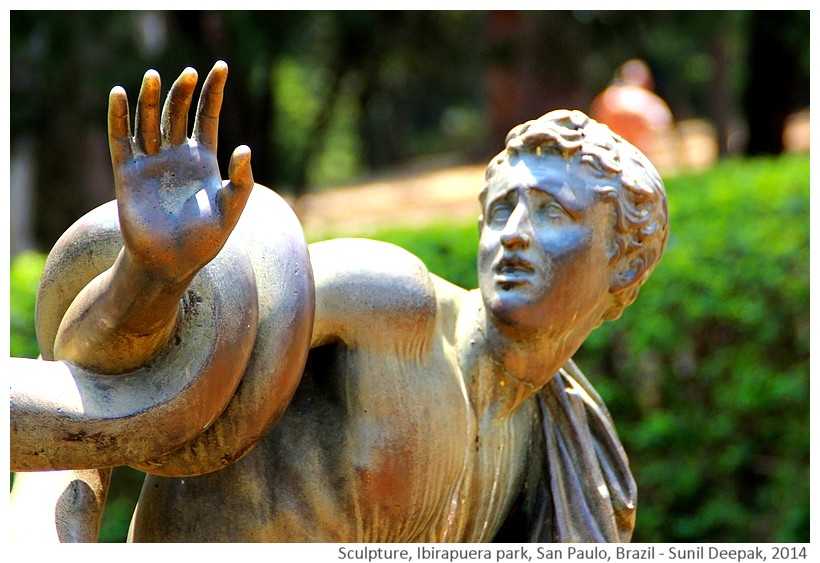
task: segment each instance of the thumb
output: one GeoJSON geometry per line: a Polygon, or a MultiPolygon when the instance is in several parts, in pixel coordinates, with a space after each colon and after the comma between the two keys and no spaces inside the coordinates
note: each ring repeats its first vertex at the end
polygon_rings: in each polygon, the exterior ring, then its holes
{"type": "Polygon", "coordinates": [[[230,225],[235,224],[243,210],[254,185],[254,181],[250,163],[251,151],[247,145],[241,145],[234,150],[229,163],[229,181],[217,194],[218,205],[223,217],[223,222],[230,225]]]}

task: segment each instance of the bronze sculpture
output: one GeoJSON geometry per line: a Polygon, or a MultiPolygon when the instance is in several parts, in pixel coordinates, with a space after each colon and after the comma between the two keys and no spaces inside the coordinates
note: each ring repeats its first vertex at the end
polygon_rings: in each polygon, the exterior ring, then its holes
{"type": "Polygon", "coordinates": [[[224,187],[214,158],[219,108],[228,67],[218,62],[205,82],[191,140],[184,123],[197,75],[187,68],[173,86],[159,117],[159,76],[150,70],[143,81],[132,138],[124,91],[112,90],[109,109],[109,136],[117,186],[117,202],[99,209],[70,230],[49,258],[39,299],[38,334],[44,358],[62,372],[84,370],[78,395],[103,387],[106,400],[147,402],[138,425],[154,428],[163,412],[171,422],[206,404],[203,420],[152,445],[131,448],[127,434],[130,412],[118,413],[127,424],[111,427],[83,411],[81,424],[101,424],[98,433],[73,431],[78,448],[49,449],[67,435],[53,401],[38,401],[39,389],[12,391],[12,470],[67,469],[63,472],[21,474],[12,496],[21,527],[35,536],[87,541],[95,539],[110,465],[130,464],[148,473],[129,537],[136,541],[611,541],[631,539],[637,491],[606,406],[570,359],[592,329],[630,304],[662,254],[668,231],[665,193],[656,171],[636,149],[580,112],[559,110],[511,130],[504,150],[489,164],[481,204],[478,290],[466,291],[435,276],[413,255],[385,243],[348,239],[306,245],[292,213],[270,190],[253,184],[247,147],[235,150],[224,187]],[[174,374],[180,367],[195,387],[187,401],[147,391],[142,382],[174,374]],[[221,385],[208,378],[216,364],[220,371],[245,370],[221,385]],[[193,362],[202,345],[213,354],[207,361],[193,362]]]}

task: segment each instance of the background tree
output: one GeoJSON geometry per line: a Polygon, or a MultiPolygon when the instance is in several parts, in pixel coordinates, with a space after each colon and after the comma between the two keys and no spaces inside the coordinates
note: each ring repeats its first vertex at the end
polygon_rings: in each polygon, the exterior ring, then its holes
{"type": "Polygon", "coordinates": [[[809,13],[805,11],[755,11],[749,15],[748,82],[743,94],[743,106],[748,128],[748,144],[745,151],[749,154],[779,154],[783,149],[783,125],[790,113],[808,105],[809,83],[809,13]]]}

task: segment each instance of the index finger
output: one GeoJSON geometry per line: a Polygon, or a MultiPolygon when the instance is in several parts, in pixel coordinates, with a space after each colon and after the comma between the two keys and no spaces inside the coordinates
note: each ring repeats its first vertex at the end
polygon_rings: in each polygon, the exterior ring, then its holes
{"type": "Polygon", "coordinates": [[[192,137],[197,143],[207,146],[212,152],[216,152],[217,145],[219,116],[223,98],[224,86],[227,78],[228,68],[224,61],[217,61],[204,82],[196,115],[192,137]]]}
{"type": "Polygon", "coordinates": [[[130,128],[129,110],[126,92],[121,86],[116,86],[111,91],[109,96],[108,127],[109,147],[113,166],[115,170],[126,161],[132,158],[133,150],[130,128]]]}

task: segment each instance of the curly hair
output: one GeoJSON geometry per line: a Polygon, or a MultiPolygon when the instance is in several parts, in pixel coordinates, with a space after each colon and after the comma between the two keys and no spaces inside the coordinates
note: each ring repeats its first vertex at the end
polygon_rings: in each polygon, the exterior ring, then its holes
{"type": "Polygon", "coordinates": [[[586,168],[597,178],[617,179],[614,187],[608,184],[595,186],[595,190],[614,203],[615,213],[615,233],[611,264],[617,264],[622,289],[612,290],[613,303],[603,316],[603,321],[619,318],[623,309],[634,301],[641,286],[649,276],[663,253],[669,233],[667,200],[663,183],[657,171],[639,150],[607,127],[577,110],[556,110],[517,126],[510,131],[505,140],[505,149],[489,162],[485,175],[486,184],[479,197],[483,209],[489,183],[511,159],[522,153],[536,154],[557,154],[586,168]]]}

